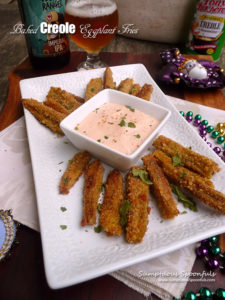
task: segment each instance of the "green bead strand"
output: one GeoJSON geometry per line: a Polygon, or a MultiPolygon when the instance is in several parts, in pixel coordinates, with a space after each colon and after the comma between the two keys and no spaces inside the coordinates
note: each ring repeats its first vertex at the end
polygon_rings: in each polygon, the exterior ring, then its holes
{"type": "Polygon", "coordinates": [[[212,295],[211,291],[207,288],[206,287],[202,287],[199,291],[200,295],[201,298],[202,296],[202,299],[207,300],[211,299],[212,295]]]}
{"type": "Polygon", "coordinates": [[[224,142],[225,138],[223,136],[219,136],[218,138],[217,136],[217,143],[222,144],[224,142]]]}
{"type": "Polygon", "coordinates": [[[195,120],[201,120],[202,118],[203,117],[199,114],[198,113],[195,117],[195,120]]]}
{"type": "Polygon", "coordinates": [[[211,248],[211,253],[215,255],[218,254],[222,253],[221,252],[220,246],[219,248],[217,245],[213,245],[211,248]]]}
{"type": "Polygon", "coordinates": [[[215,291],[215,295],[220,299],[225,299],[225,290],[221,288],[219,288],[215,291]]]}
{"type": "Polygon", "coordinates": [[[186,114],[182,111],[180,111],[180,114],[183,116],[186,114]]]}
{"type": "Polygon", "coordinates": [[[213,131],[211,135],[212,139],[213,137],[214,139],[218,137],[219,133],[218,131],[213,131]]]}
{"type": "Polygon", "coordinates": [[[195,293],[194,293],[190,291],[189,291],[185,293],[184,298],[186,300],[196,300],[196,296],[195,293]]]}
{"type": "Polygon", "coordinates": [[[204,120],[200,123],[203,125],[207,126],[208,125],[208,121],[206,120],[204,120]]]}
{"type": "Polygon", "coordinates": [[[218,240],[217,236],[212,236],[214,237],[209,238],[209,241],[213,243],[216,243],[218,240]]]}
{"type": "Polygon", "coordinates": [[[211,125],[209,125],[206,129],[208,133],[211,133],[214,129],[215,128],[211,125]]]}
{"type": "Polygon", "coordinates": [[[192,111],[188,111],[187,114],[187,116],[193,116],[193,112],[192,111]]]}

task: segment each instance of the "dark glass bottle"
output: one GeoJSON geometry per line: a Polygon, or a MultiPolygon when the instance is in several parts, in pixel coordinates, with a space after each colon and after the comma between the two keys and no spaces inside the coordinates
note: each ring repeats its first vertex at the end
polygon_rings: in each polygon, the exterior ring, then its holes
{"type": "Polygon", "coordinates": [[[46,22],[49,24],[60,24],[64,23],[64,18],[65,0],[18,0],[18,3],[22,21],[24,25],[25,34],[29,56],[31,62],[34,67],[48,69],[59,68],[68,63],[70,58],[69,44],[69,40],[65,34],[42,34],[40,31],[40,22],[46,22]]]}

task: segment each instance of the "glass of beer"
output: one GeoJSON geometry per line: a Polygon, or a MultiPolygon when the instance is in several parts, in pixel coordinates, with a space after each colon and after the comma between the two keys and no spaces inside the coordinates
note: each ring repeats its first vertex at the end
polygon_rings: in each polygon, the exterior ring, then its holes
{"type": "Polygon", "coordinates": [[[87,52],[87,59],[78,66],[78,70],[81,69],[94,69],[104,67],[107,65],[101,61],[99,57],[99,53],[103,47],[110,43],[116,34],[118,26],[118,13],[117,6],[114,0],[68,0],[66,5],[65,12],[65,21],[71,24],[75,24],[76,28],[76,32],[74,34],[70,34],[72,41],[87,52]]]}

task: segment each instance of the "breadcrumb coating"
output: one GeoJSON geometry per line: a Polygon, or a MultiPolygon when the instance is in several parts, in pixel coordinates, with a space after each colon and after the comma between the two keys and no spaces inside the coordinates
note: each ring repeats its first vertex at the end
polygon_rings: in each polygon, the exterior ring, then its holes
{"type": "Polygon", "coordinates": [[[103,181],[104,169],[100,161],[96,160],[89,164],[85,170],[84,175],[85,180],[84,182],[83,203],[83,218],[81,222],[82,227],[83,226],[96,224],[97,209],[98,201],[101,191],[103,181]]]}
{"type": "Polygon", "coordinates": [[[149,174],[150,179],[153,183],[153,193],[156,199],[158,207],[162,217],[165,219],[172,219],[179,214],[179,210],[177,208],[177,204],[173,198],[170,185],[161,168],[158,164],[156,158],[150,154],[142,158],[143,161],[149,174]]]}
{"type": "Polygon", "coordinates": [[[109,235],[121,235],[123,231],[123,229],[120,223],[120,209],[124,198],[123,183],[123,178],[120,172],[116,170],[114,170],[109,173],[106,184],[105,189],[105,191],[103,203],[101,207],[100,214],[100,224],[104,231],[109,235]]]}
{"type": "Polygon", "coordinates": [[[130,208],[128,214],[128,220],[126,228],[126,239],[128,243],[140,243],[142,240],[147,230],[148,221],[149,207],[148,208],[149,200],[149,185],[145,183],[138,177],[134,177],[131,170],[138,169],[145,169],[142,167],[132,167],[130,171],[128,172],[126,180],[126,198],[130,203],[130,208]]]}
{"type": "Polygon", "coordinates": [[[91,157],[89,153],[85,151],[81,152],[79,152],[75,154],[73,158],[69,160],[67,168],[62,177],[60,182],[59,189],[61,194],[68,194],[70,189],[72,188],[82,174],[90,160],[91,160],[91,157]]]}
{"type": "Polygon", "coordinates": [[[220,170],[218,164],[211,159],[195,152],[188,148],[186,148],[174,141],[162,135],[161,135],[154,141],[153,146],[161,150],[167,154],[171,156],[178,154],[180,158],[182,163],[188,168],[196,172],[202,176],[204,177],[211,178],[214,173],[219,171],[220,170]]]}

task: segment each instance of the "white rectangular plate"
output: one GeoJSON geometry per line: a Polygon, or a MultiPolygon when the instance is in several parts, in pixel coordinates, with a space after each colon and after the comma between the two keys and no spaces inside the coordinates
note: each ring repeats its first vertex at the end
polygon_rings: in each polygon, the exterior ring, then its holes
{"type": "MultiPolygon", "coordinates": [[[[103,231],[99,234],[95,233],[93,227],[82,228],[80,224],[82,216],[83,175],[71,190],[69,195],[59,195],[58,188],[60,178],[66,168],[67,162],[78,151],[64,138],[59,138],[41,124],[25,109],[25,116],[32,162],[40,225],[46,274],[48,282],[51,288],[61,288],[93,278],[172,251],[215,234],[225,232],[225,216],[209,208],[197,201],[198,213],[190,211],[186,214],[180,215],[171,221],[162,221],[152,196],[150,201],[151,211],[149,218],[148,230],[142,243],[135,245],[128,244],[123,237],[107,237],[103,231]],[[63,231],[59,225],[66,225],[67,229],[63,231]],[[62,206],[68,209],[64,212],[60,211],[62,206]]],[[[221,160],[207,145],[196,132],[185,120],[162,92],[153,80],[143,65],[138,64],[112,67],[114,79],[118,85],[121,80],[131,76],[137,84],[148,83],[152,84],[154,89],[151,101],[164,106],[170,110],[172,114],[166,126],[162,129],[161,134],[173,139],[186,147],[191,146],[193,150],[203,154],[215,160],[221,166],[221,171],[212,178],[217,190],[225,193],[225,169],[224,164],[221,160]]],[[[104,73],[104,69],[78,72],[28,79],[20,82],[22,98],[33,98],[43,102],[51,86],[60,87],[79,96],[84,97],[86,85],[91,78],[102,77],[104,73]]],[[[105,170],[104,182],[111,168],[103,163],[105,170]]],[[[181,212],[186,210],[179,202],[178,207],[181,212]]]]}

